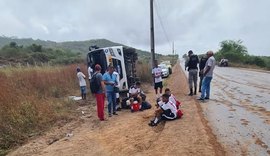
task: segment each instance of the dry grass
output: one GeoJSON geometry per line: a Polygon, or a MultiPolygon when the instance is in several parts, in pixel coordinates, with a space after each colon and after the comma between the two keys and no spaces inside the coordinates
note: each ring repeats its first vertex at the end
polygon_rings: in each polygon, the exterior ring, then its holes
{"type": "Polygon", "coordinates": [[[0,156],[9,149],[23,143],[31,136],[35,136],[51,126],[57,121],[62,120],[67,121],[72,118],[72,112],[74,105],[63,98],[75,91],[78,90],[78,84],[76,76],[76,64],[64,67],[42,67],[20,68],[1,69],[0,72],[0,142],[0,156]]]}
{"type": "Polygon", "coordinates": [[[145,82],[152,83],[153,81],[152,75],[151,72],[152,72],[151,70],[151,66],[148,62],[138,61],[138,62],[136,66],[137,75],[140,79],[140,81],[145,82]]]}

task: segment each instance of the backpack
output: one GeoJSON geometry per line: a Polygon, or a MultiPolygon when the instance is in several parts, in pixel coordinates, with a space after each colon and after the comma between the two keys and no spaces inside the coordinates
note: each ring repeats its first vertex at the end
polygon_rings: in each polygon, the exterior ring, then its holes
{"type": "Polygon", "coordinates": [[[97,93],[100,87],[98,82],[97,81],[96,77],[97,73],[95,73],[92,77],[90,81],[90,89],[92,94],[93,94],[97,93]]]}

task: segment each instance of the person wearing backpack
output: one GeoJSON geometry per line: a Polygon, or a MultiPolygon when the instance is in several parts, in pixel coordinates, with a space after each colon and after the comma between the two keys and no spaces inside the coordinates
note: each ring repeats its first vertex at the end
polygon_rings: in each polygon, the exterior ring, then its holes
{"type": "Polygon", "coordinates": [[[104,116],[104,112],[105,94],[105,86],[103,80],[102,82],[101,66],[98,64],[96,64],[95,67],[95,72],[92,77],[90,81],[90,87],[91,91],[95,96],[97,104],[97,112],[98,118],[102,121],[106,120],[105,119],[104,116]]]}
{"type": "Polygon", "coordinates": [[[187,63],[188,70],[189,74],[188,79],[189,83],[190,93],[187,95],[191,96],[196,95],[197,91],[197,84],[198,72],[198,68],[197,66],[199,62],[199,59],[197,55],[193,54],[193,51],[191,50],[188,52],[189,60],[187,63]],[[193,88],[193,82],[194,84],[194,91],[193,88]]]}

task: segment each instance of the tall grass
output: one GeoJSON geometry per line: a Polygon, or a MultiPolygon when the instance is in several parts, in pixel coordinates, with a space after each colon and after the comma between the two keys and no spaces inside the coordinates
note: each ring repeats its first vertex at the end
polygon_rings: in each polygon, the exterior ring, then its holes
{"type": "Polygon", "coordinates": [[[149,62],[142,61],[138,61],[136,67],[137,75],[140,79],[140,81],[145,82],[151,83],[153,82],[152,73],[151,75],[152,70],[151,68],[151,64],[147,63],[149,62]]]}
{"type": "Polygon", "coordinates": [[[72,110],[73,105],[63,98],[78,88],[76,73],[76,64],[64,67],[42,67],[20,68],[16,68],[0,69],[0,153],[9,149],[24,142],[31,136],[35,135],[50,127],[54,123],[59,120],[69,120],[71,115],[69,115],[72,110]]]}

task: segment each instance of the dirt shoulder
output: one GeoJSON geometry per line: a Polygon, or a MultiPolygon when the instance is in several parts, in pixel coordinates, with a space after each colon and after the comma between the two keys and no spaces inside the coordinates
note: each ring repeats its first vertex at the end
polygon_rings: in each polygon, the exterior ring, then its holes
{"type": "MultiPolygon", "coordinates": [[[[217,141],[211,130],[207,125],[207,121],[203,117],[201,109],[194,98],[186,96],[187,88],[187,83],[184,74],[179,65],[176,65],[173,70],[173,74],[166,81],[167,87],[171,88],[173,93],[183,104],[182,108],[184,112],[183,118],[173,121],[162,123],[158,126],[153,128],[147,125],[149,121],[153,116],[154,108],[141,112],[132,113],[127,110],[120,111],[118,116],[114,116],[108,119],[108,121],[100,122],[96,116],[96,108],[92,101],[88,106],[80,108],[85,112],[82,116],[83,122],[82,124],[77,124],[77,127],[72,130],[72,136],[59,139],[51,144],[47,144],[39,148],[36,147],[37,142],[41,142],[47,138],[38,138],[19,148],[8,155],[81,155],[135,155],[217,155],[225,155],[223,149],[217,141]]],[[[144,90],[148,90],[147,100],[154,106],[155,96],[151,86],[145,86],[144,90]]],[[[61,133],[64,134],[68,132],[64,129],[61,133]]]]}

